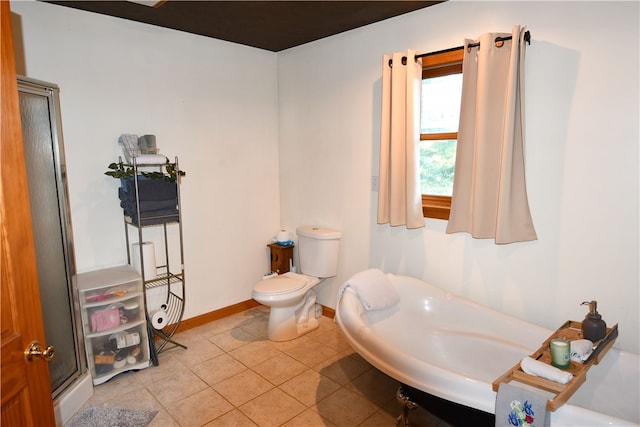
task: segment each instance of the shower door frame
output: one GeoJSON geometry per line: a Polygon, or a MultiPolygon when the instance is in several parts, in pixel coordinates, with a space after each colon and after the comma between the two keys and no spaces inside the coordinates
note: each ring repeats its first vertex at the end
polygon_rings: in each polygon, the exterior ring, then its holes
{"type": "Polygon", "coordinates": [[[49,121],[51,128],[51,140],[53,151],[54,175],[55,173],[58,204],[58,212],[60,219],[67,286],[70,297],[71,319],[73,326],[73,331],[75,348],[76,370],[52,392],[53,401],[87,373],[87,367],[86,354],[84,348],[84,338],[82,334],[82,327],[76,279],[76,271],[74,247],[67,182],[66,164],[61,125],[61,118],[59,98],[59,87],[51,83],[23,76],[17,76],[18,84],[18,95],[22,92],[46,98],[49,109],[49,121]]]}

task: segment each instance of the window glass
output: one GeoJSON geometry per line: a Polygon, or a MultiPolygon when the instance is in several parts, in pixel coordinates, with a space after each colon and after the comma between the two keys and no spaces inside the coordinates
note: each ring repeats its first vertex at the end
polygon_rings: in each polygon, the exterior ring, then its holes
{"type": "Polygon", "coordinates": [[[462,74],[459,73],[438,77],[422,79],[421,114],[421,134],[431,133],[457,132],[460,113],[460,106],[462,86],[462,74]]]}
{"type": "Polygon", "coordinates": [[[421,170],[421,188],[422,194],[429,195],[448,196],[452,195],[458,127],[459,122],[462,84],[462,76],[460,72],[442,76],[430,77],[422,79],[420,164],[421,170]]]}
{"type": "Polygon", "coordinates": [[[455,156],[457,144],[457,139],[450,139],[446,140],[426,140],[420,142],[420,166],[421,170],[420,177],[422,194],[446,196],[451,196],[452,194],[455,163],[455,156]]]}

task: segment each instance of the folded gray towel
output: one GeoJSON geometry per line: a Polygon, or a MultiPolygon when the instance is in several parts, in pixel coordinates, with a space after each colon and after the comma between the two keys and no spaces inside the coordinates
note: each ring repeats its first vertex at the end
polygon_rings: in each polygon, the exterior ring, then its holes
{"type": "MultiPolygon", "coordinates": [[[[138,178],[139,198],[142,201],[159,201],[173,199],[177,199],[177,184],[175,183],[165,181],[162,179],[156,179],[138,178]]],[[[129,178],[121,180],[121,187],[119,190],[119,194],[120,200],[127,201],[135,201],[136,196],[135,189],[135,183],[133,178],[129,178]]]]}
{"type": "MultiPolygon", "coordinates": [[[[170,200],[152,201],[139,201],[140,212],[143,213],[161,210],[167,210],[172,209],[177,212],[177,199],[168,199],[170,200]]],[[[120,205],[126,212],[133,212],[137,211],[137,206],[135,201],[125,201],[120,201],[120,205]]]]}
{"type": "Polygon", "coordinates": [[[124,216],[126,221],[137,226],[140,225],[148,225],[161,224],[169,222],[175,222],[179,221],[179,216],[176,209],[170,209],[166,210],[162,210],[141,213],[141,221],[139,221],[138,217],[136,212],[124,212],[124,216]]]}

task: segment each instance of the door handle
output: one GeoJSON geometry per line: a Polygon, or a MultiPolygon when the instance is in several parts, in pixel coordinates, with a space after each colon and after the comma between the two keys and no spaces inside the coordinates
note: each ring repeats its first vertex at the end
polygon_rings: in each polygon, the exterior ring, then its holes
{"type": "Polygon", "coordinates": [[[34,340],[24,351],[25,357],[28,362],[33,362],[37,357],[41,357],[43,359],[47,362],[51,361],[55,354],[55,347],[49,345],[45,349],[41,344],[34,340]]]}

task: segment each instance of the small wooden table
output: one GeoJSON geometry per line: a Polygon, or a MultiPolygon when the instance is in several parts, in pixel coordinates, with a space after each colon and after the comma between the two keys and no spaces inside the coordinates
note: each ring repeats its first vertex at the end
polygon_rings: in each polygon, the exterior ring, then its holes
{"type": "Polygon", "coordinates": [[[290,271],[290,264],[293,258],[293,249],[294,245],[289,245],[285,246],[277,243],[274,243],[266,245],[270,248],[271,254],[270,258],[271,262],[271,271],[278,274],[282,274],[290,271]]]}

